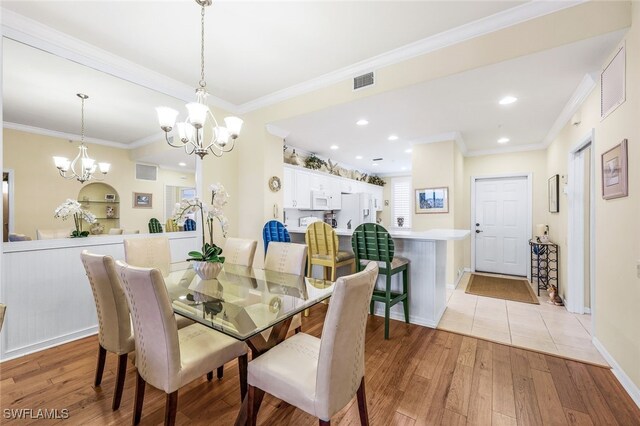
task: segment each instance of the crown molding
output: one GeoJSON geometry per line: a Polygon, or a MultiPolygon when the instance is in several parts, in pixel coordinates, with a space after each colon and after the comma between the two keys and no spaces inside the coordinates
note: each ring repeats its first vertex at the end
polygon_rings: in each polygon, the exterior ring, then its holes
{"type": "Polygon", "coordinates": [[[546,148],[554,141],[560,132],[582,105],[588,96],[596,86],[596,74],[586,74],[583,78],[566,104],[543,140],[542,145],[546,148]]]}
{"type": "MultiPolygon", "coordinates": [[[[81,135],[56,131],[22,124],[4,121],[3,124],[3,128],[15,130],[35,134],[73,141],[81,141],[81,135]]],[[[85,136],[85,143],[107,146],[122,149],[132,149],[129,145],[123,143],[85,136]]]]}
{"type": "Polygon", "coordinates": [[[531,1],[521,5],[434,35],[326,74],[272,93],[237,106],[238,113],[243,114],[298,96],[335,84],[363,73],[385,67],[453,45],[477,37],[484,35],[537,18],[557,12],[586,2],[586,0],[574,0],[570,1],[531,1]]]}
{"type": "Polygon", "coordinates": [[[541,143],[539,144],[531,144],[512,146],[507,146],[499,148],[484,150],[478,150],[470,151],[466,153],[465,157],[473,157],[491,155],[496,155],[508,153],[523,152],[531,151],[544,150],[548,147],[541,143]]]}
{"type": "MultiPolygon", "coordinates": [[[[2,35],[6,37],[69,60],[178,99],[188,102],[195,100],[194,87],[188,85],[116,55],[98,47],[47,26],[37,21],[1,7],[0,14],[2,25],[2,35]]],[[[235,113],[237,108],[234,104],[209,94],[207,100],[210,105],[235,113]]]]}
{"type": "Polygon", "coordinates": [[[134,149],[160,141],[165,142],[165,132],[158,132],[137,140],[129,144],[128,145],[129,149],[134,149]]]}
{"type": "Polygon", "coordinates": [[[467,154],[468,150],[460,132],[456,131],[452,131],[454,132],[449,132],[433,135],[411,140],[409,141],[411,145],[429,144],[434,143],[449,141],[454,141],[463,155],[467,154]]]}
{"type": "Polygon", "coordinates": [[[281,139],[284,141],[285,139],[290,133],[289,131],[282,128],[278,126],[271,124],[266,124],[265,127],[268,133],[281,139]]]}

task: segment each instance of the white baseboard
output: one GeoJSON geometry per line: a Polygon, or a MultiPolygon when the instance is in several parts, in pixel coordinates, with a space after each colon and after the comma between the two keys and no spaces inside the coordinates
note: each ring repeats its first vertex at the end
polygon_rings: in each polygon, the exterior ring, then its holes
{"type": "Polygon", "coordinates": [[[0,363],[27,355],[47,349],[77,340],[86,337],[97,334],[98,332],[98,325],[91,327],[51,339],[9,350],[3,353],[1,358],[0,363]]]}
{"type": "MultiPolygon", "coordinates": [[[[423,326],[435,329],[437,325],[442,314],[442,312],[438,317],[437,321],[430,320],[420,317],[415,316],[410,314],[409,319],[410,324],[414,324],[423,326]]],[[[390,319],[397,320],[403,322],[405,321],[404,314],[402,313],[391,311],[390,314],[390,319]]],[[[380,309],[376,308],[373,313],[377,316],[384,317],[384,309],[380,309]]]]}
{"type": "Polygon", "coordinates": [[[584,313],[587,314],[591,314],[591,309],[588,307],[584,307],[584,313]]]}
{"type": "Polygon", "coordinates": [[[640,406],[640,389],[627,375],[616,361],[597,338],[593,336],[592,341],[594,345],[609,364],[611,366],[611,370],[620,383],[634,401],[639,408],[640,406]]]}
{"type": "Polygon", "coordinates": [[[451,290],[455,290],[459,284],[465,272],[471,272],[470,269],[471,268],[463,268],[463,273],[459,275],[457,279],[456,280],[455,284],[448,284],[447,283],[446,288],[451,290]]]}

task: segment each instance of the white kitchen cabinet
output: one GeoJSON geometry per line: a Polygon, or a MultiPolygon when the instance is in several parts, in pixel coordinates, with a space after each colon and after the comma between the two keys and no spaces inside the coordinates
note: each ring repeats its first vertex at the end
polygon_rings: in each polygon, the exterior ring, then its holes
{"type": "Polygon", "coordinates": [[[329,176],[329,191],[331,198],[330,206],[332,210],[340,210],[342,206],[342,195],[341,193],[342,179],[338,177],[329,176]]]}
{"type": "Polygon", "coordinates": [[[373,193],[372,194],[373,206],[376,211],[382,211],[383,209],[383,187],[381,187],[376,185],[372,185],[371,184],[373,193]]]}
{"type": "Polygon", "coordinates": [[[341,186],[341,193],[353,193],[357,192],[356,187],[357,181],[350,179],[344,178],[340,178],[341,186]]]}
{"type": "Polygon", "coordinates": [[[284,183],[283,181],[284,208],[310,209],[311,205],[311,180],[312,174],[302,170],[298,170],[293,168],[285,167],[283,173],[284,183]]]}

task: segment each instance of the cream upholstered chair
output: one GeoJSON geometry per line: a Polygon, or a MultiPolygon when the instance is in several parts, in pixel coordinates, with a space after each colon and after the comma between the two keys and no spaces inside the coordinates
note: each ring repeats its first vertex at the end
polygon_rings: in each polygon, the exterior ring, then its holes
{"type": "MultiPolygon", "coordinates": [[[[115,268],[115,262],[111,256],[92,254],[85,249],[80,255],[93,293],[99,324],[98,338],[99,342],[98,361],[94,383],[96,387],[100,386],[104,369],[107,351],[114,353],[119,356],[117,369],[116,386],[112,406],[112,410],[117,410],[120,404],[126,372],[127,354],[134,352],[134,341],[129,310],[118,275],[115,268]]],[[[192,320],[176,315],[175,320],[177,327],[181,328],[193,324],[192,320]]]]}
{"type": "Polygon", "coordinates": [[[257,241],[253,240],[236,238],[228,238],[224,246],[223,253],[222,253],[225,258],[225,263],[233,264],[243,266],[252,266],[257,245],[257,241]]]}
{"type": "Polygon", "coordinates": [[[109,230],[108,235],[122,235],[123,233],[123,229],[121,228],[112,228],[110,229],[109,230]]]}
{"type": "Polygon", "coordinates": [[[140,230],[138,229],[123,229],[123,234],[127,235],[132,234],[140,234],[140,230]]]}
{"type": "Polygon", "coordinates": [[[37,240],[52,239],[68,238],[71,234],[71,230],[65,229],[58,229],[54,230],[48,229],[37,229],[36,234],[37,240]]]}
{"type": "Polygon", "coordinates": [[[302,333],[295,335],[249,363],[248,370],[248,425],[254,425],[262,398],[266,392],[320,419],[320,425],[329,425],[331,417],[345,406],[357,392],[361,424],[368,425],[364,375],[364,355],[365,331],[369,304],[378,273],[378,265],[372,261],[363,271],[337,280],[325,320],[321,339],[302,333]]]}
{"type": "Polygon", "coordinates": [[[166,393],[165,424],[174,425],[178,399],[178,389],[205,374],[210,378],[210,371],[238,357],[242,398],[245,393],[247,358],[247,348],[244,342],[235,339],[202,325],[197,324],[178,330],[174,323],[171,304],[163,278],[159,270],[129,266],[121,262],[117,262],[125,293],[132,315],[135,336],[137,379],[133,423],[138,424],[140,420],[146,382],[166,393]]]}
{"type": "Polygon", "coordinates": [[[146,238],[128,238],[124,240],[125,258],[127,264],[138,267],[153,268],[159,269],[164,277],[170,276],[171,268],[171,255],[169,241],[167,237],[150,237],[146,238]]]}
{"type": "MultiPolygon", "coordinates": [[[[264,266],[265,270],[298,275],[304,275],[304,270],[306,262],[307,252],[307,246],[302,244],[278,242],[273,241],[268,245],[264,266]]],[[[297,333],[301,331],[301,314],[295,314],[292,319],[289,331],[293,330],[297,333]]]]}
{"type": "Polygon", "coordinates": [[[11,233],[9,233],[8,237],[8,241],[10,242],[23,241],[30,241],[32,240],[31,237],[27,236],[23,234],[11,233]]]}

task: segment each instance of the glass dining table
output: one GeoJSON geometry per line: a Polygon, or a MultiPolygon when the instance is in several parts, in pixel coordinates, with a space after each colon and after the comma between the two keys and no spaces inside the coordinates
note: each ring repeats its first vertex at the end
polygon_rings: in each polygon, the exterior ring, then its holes
{"type": "Polygon", "coordinates": [[[202,280],[188,263],[178,265],[165,280],[174,312],[239,340],[245,341],[252,350],[252,354],[255,358],[285,338],[292,316],[330,297],[334,286],[334,282],[278,272],[229,264],[225,264],[217,278],[212,280],[202,280]]]}

